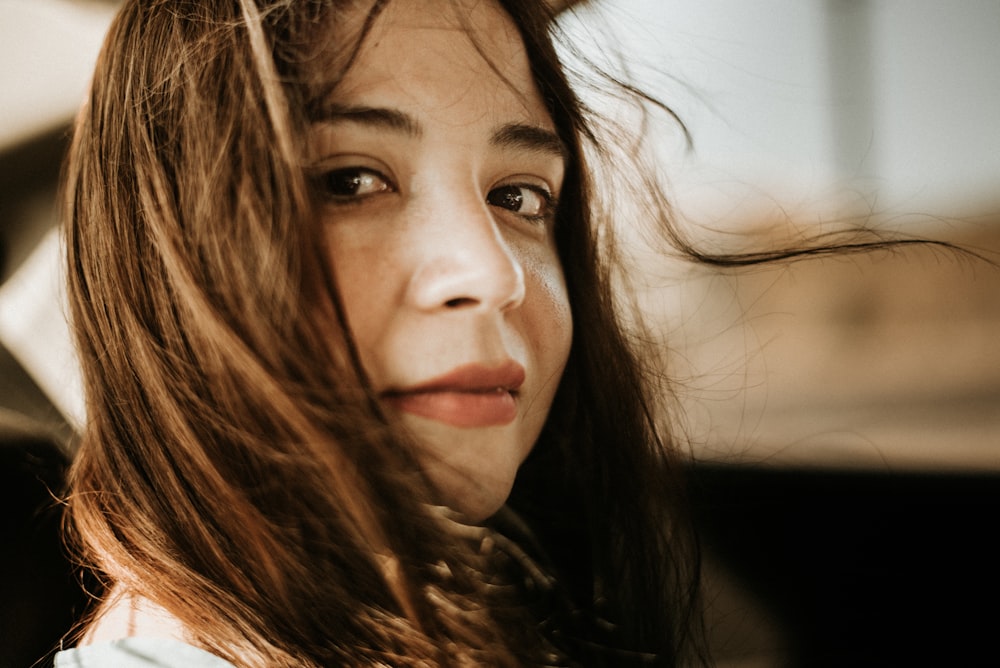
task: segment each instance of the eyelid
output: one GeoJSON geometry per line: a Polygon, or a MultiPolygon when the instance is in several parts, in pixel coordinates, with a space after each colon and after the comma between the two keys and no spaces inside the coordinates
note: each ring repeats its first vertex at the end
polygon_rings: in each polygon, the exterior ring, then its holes
{"type": "Polygon", "coordinates": [[[557,189],[550,184],[549,180],[543,177],[526,174],[516,174],[496,181],[489,189],[490,190],[506,186],[514,186],[528,188],[542,194],[550,199],[555,199],[557,195],[557,189]]]}
{"type": "Polygon", "coordinates": [[[381,175],[394,183],[396,183],[391,170],[386,163],[381,160],[365,154],[346,153],[327,155],[314,161],[308,168],[308,172],[313,175],[332,172],[337,170],[354,168],[367,170],[381,175]]]}

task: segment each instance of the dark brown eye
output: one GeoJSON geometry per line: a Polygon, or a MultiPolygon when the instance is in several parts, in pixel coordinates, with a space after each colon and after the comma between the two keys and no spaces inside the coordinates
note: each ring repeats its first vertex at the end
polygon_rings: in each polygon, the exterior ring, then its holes
{"type": "Polygon", "coordinates": [[[393,187],[386,178],[375,171],[363,168],[352,167],[348,168],[338,169],[323,173],[318,179],[318,184],[324,195],[335,200],[344,200],[359,199],[382,192],[392,191],[393,187]]]}
{"type": "Polygon", "coordinates": [[[525,218],[532,219],[544,218],[549,214],[552,207],[552,196],[542,189],[534,186],[510,184],[495,188],[489,192],[486,198],[487,203],[493,206],[505,209],[525,218]]]}

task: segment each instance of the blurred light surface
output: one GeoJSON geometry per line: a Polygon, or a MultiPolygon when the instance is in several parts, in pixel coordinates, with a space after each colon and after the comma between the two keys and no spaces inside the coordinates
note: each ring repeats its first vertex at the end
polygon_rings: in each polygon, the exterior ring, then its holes
{"type": "Polygon", "coordinates": [[[686,156],[675,153],[671,173],[683,205],[711,220],[728,214],[734,202],[767,197],[792,207],[800,202],[839,211],[855,197],[874,210],[957,215],[996,203],[1000,172],[1000,4],[992,0],[968,0],[954,4],[931,0],[700,0],[604,0],[586,5],[565,23],[571,31],[599,41],[606,27],[614,31],[631,73],[679,112],[695,139],[695,153],[686,156]]]}
{"type": "Polygon", "coordinates": [[[107,3],[70,2],[66,0],[0,0],[0,93],[0,150],[67,123],[82,102],[100,45],[111,19],[113,8],[107,3]]]}

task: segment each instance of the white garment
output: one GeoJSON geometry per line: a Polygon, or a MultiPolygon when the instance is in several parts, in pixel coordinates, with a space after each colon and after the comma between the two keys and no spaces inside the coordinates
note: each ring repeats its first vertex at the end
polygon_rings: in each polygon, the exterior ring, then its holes
{"type": "Polygon", "coordinates": [[[55,668],[235,668],[234,664],[213,655],[205,651],[173,639],[150,637],[130,637],[109,642],[95,644],[58,652],[55,656],[55,668]]]}

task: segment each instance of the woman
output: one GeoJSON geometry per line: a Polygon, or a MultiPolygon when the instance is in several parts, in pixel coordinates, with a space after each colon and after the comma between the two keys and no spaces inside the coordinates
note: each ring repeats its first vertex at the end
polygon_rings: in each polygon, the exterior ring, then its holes
{"type": "Polygon", "coordinates": [[[78,122],[67,170],[69,290],[86,385],[89,418],[72,475],[71,521],[84,557],[104,579],[105,593],[76,648],[57,655],[58,666],[135,665],[273,666],[378,665],[674,665],[698,655],[695,562],[682,520],[674,454],[656,435],[642,369],[617,320],[606,249],[599,244],[583,144],[595,141],[550,43],[551,14],[536,0],[399,0],[187,2],[125,2],[102,51],[90,99],[78,122]]]}

